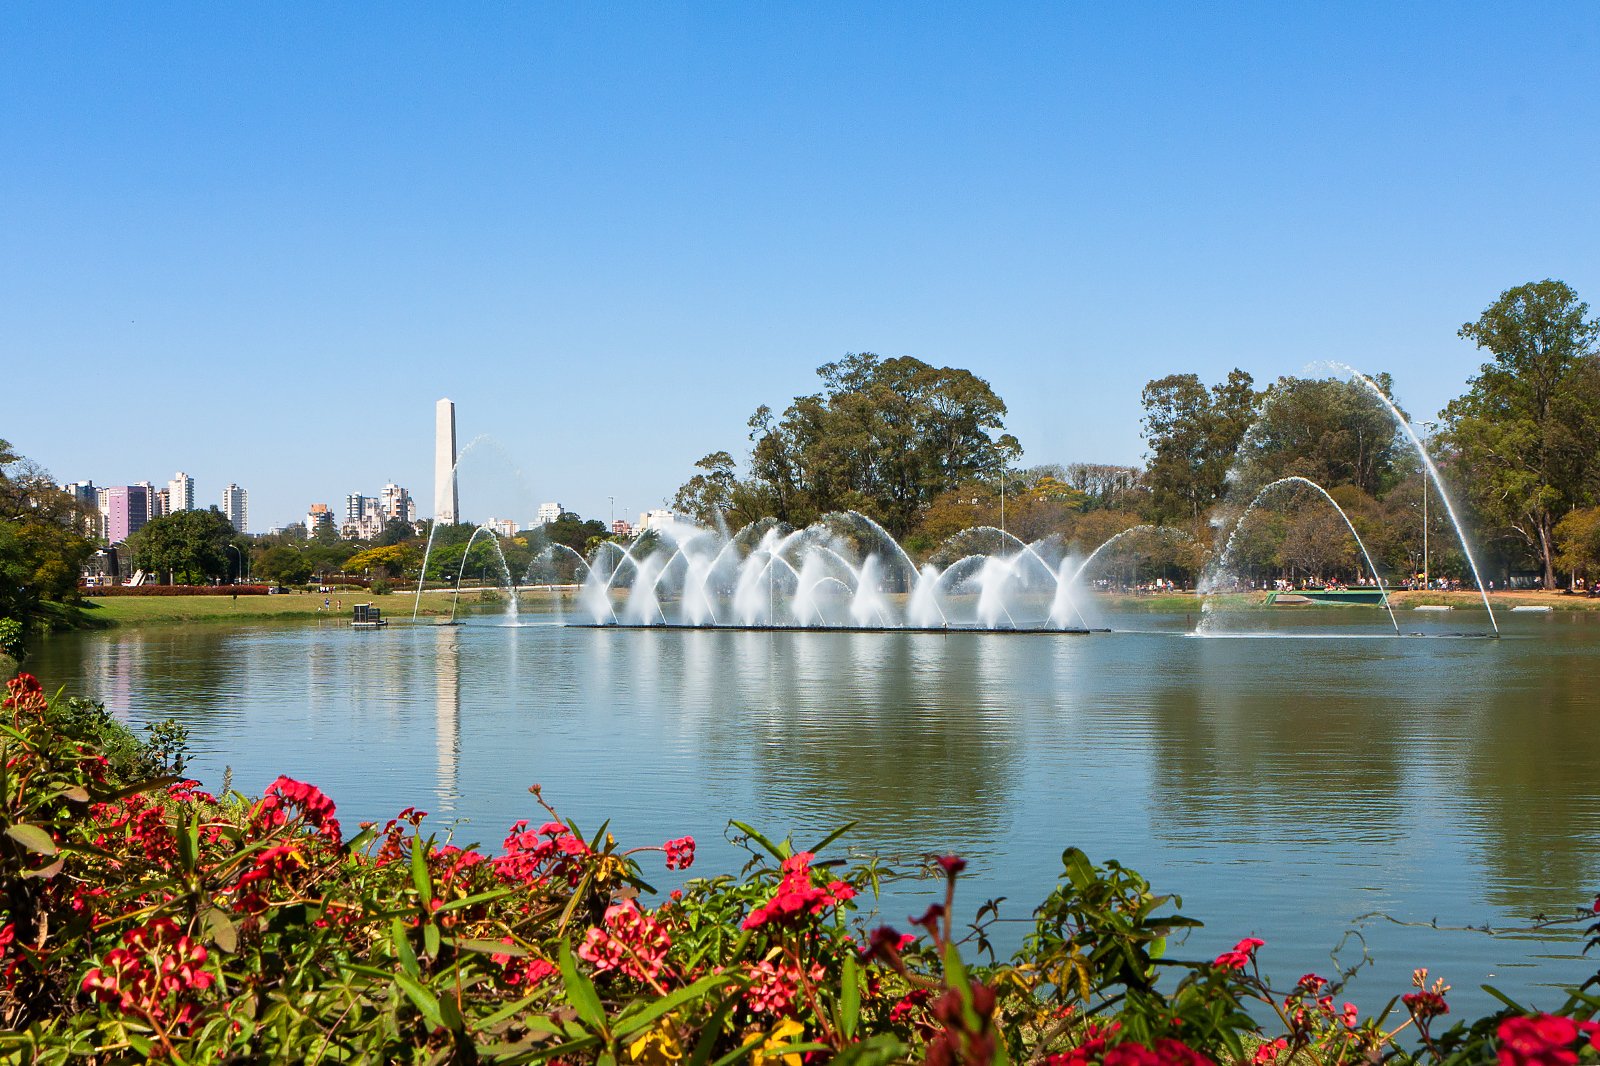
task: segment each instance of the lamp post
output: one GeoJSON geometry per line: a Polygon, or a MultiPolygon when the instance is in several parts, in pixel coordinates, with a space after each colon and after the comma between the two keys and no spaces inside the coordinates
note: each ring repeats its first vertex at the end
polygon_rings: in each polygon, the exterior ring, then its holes
{"type": "MultiPolygon", "coordinates": [[[[1422,556],[1424,576],[1424,585],[1425,591],[1429,586],[1429,552],[1428,547],[1429,525],[1429,514],[1428,472],[1425,466],[1421,473],[1422,479],[1423,525],[1423,547],[1422,556]]],[[[1420,423],[1427,432],[1431,444],[1431,437],[1436,426],[1433,421],[1420,423]]]]}
{"type": "MultiPolygon", "coordinates": [[[[234,552],[240,557],[239,570],[239,576],[242,576],[243,570],[243,554],[237,546],[231,543],[227,543],[226,548],[234,552]]],[[[236,580],[230,580],[230,584],[236,583],[236,580]]]]}

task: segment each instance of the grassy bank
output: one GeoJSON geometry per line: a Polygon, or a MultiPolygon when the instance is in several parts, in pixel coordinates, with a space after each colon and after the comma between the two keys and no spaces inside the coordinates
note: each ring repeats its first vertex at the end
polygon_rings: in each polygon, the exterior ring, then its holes
{"type": "MultiPolygon", "coordinates": [[[[174,624],[221,624],[287,620],[309,621],[335,619],[348,622],[353,604],[370,602],[381,608],[386,616],[398,623],[410,620],[416,600],[415,590],[379,595],[358,590],[329,595],[293,592],[279,595],[230,597],[209,595],[144,597],[124,596],[87,600],[83,614],[97,625],[134,626],[174,624]]],[[[448,590],[428,590],[422,594],[418,616],[432,618],[451,615],[453,594],[448,590]]],[[[504,602],[504,594],[492,591],[462,590],[459,610],[466,612],[504,602]]],[[[543,590],[523,590],[518,600],[525,608],[551,603],[552,594],[543,590]]],[[[568,593],[565,601],[572,602],[572,594],[568,593]]]]}

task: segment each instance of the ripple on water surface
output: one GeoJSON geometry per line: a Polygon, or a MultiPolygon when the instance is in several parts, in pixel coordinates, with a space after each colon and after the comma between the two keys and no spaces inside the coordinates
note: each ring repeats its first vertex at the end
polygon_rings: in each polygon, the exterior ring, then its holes
{"type": "MultiPolygon", "coordinates": [[[[716,842],[733,816],[806,844],[851,819],[854,848],[900,856],[957,850],[973,862],[961,893],[969,905],[1003,894],[1018,919],[1049,890],[1067,844],[1138,868],[1209,924],[1183,950],[1208,954],[1251,932],[1267,938],[1269,967],[1282,975],[1329,967],[1327,956],[1355,916],[1379,910],[1401,921],[1507,926],[1590,899],[1600,879],[1600,756],[1589,739],[1600,700],[1588,678],[1600,628],[1589,616],[1510,618],[1503,640],[1382,638],[1374,612],[1322,610],[1275,615],[1269,622],[1306,639],[1190,639],[1191,617],[1138,614],[1112,620],[1130,632],[1085,636],[588,630],[473,619],[461,627],[405,626],[359,634],[340,624],[116,631],[56,638],[34,662],[45,679],[98,697],[133,722],[177,717],[193,731],[196,774],[215,787],[228,765],[239,788],[258,791],[280,772],[322,784],[349,820],[380,819],[414,803],[459,826],[459,835],[496,846],[511,820],[538,815],[526,786],[538,781],[562,811],[590,827],[609,817],[620,840],[645,844],[690,832],[702,840],[700,870],[736,869],[740,854],[716,842]]],[[[1374,920],[1362,927],[1379,968],[1357,985],[1364,1005],[1381,1004],[1422,963],[1456,985],[1459,1009],[1488,1005],[1475,986],[1487,980],[1516,992],[1588,975],[1572,936],[1490,938],[1374,920]]],[[[894,922],[923,906],[932,884],[897,885],[883,909],[894,922]]],[[[1469,629],[1470,617],[1401,625],[1445,636],[1469,629]]],[[[1014,947],[1025,926],[1006,924],[999,942],[1014,947]]]]}

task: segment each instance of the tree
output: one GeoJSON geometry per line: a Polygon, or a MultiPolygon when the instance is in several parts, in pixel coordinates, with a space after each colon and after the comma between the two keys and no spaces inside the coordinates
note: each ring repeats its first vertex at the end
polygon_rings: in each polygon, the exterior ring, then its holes
{"type": "Polygon", "coordinates": [[[303,585],[309,580],[315,569],[305,553],[285,544],[278,544],[269,548],[253,561],[253,571],[275,584],[284,585],[303,585]]]}
{"type": "Polygon", "coordinates": [[[1554,530],[1554,538],[1557,549],[1556,564],[1570,573],[1593,577],[1600,576],[1600,506],[1572,510],[1558,522],[1554,530]]]}
{"type": "Polygon", "coordinates": [[[44,603],[76,601],[80,571],[94,549],[83,533],[85,515],[71,496],[56,487],[46,471],[15,452],[9,443],[0,439],[0,618],[16,622],[23,634],[32,629],[44,603]]]}
{"type": "Polygon", "coordinates": [[[737,483],[735,462],[727,451],[717,451],[704,457],[694,465],[703,472],[695,475],[678,490],[673,501],[673,508],[691,515],[704,525],[714,525],[725,516],[732,506],[734,489],[737,483]]]}
{"type": "Polygon", "coordinates": [[[1335,510],[1324,501],[1318,499],[1288,517],[1280,551],[1284,563],[1307,577],[1324,580],[1350,572],[1355,568],[1357,549],[1349,528],[1335,510]]]}
{"type": "Polygon", "coordinates": [[[1225,381],[1207,389],[1196,374],[1176,374],[1148,382],[1142,392],[1144,434],[1149,450],[1145,481],[1151,491],[1152,517],[1159,522],[1184,525],[1194,531],[1203,526],[1210,511],[1225,495],[1228,473],[1240,443],[1257,414],[1259,396],[1248,373],[1235,368],[1225,381]]]}
{"type": "Polygon", "coordinates": [[[1464,324],[1458,334],[1494,356],[1468,384],[1468,391],[1445,408],[1445,444],[1455,452],[1459,466],[1470,473],[1466,485],[1479,514],[1514,531],[1541,563],[1546,588],[1555,584],[1555,525],[1564,514],[1592,499],[1600,472],[1594,443],[1600,436],[1600,360],[1595,351],[1600,321],[1587,317],[1589,308],[1565,282],[1546,280],[1507,289],[1476,321],[1464,324]]]}
{"type": "Polygon", "coordinates": [[[177,512],[152,519],[127,539],[135,566],[151,572],[171,575],[176,584],[196,584],[228,576],[232,562],[228,549],[234,538],[234,529],[223,514],[212,510],[194,510],[177,512]]]}
{"type": "MultiPolygon", "coordinates": [[[[1291,475],[1303,476],[1329,489],[1352,484],[1374,499],[1383,496],[1406,472],[1401,460],[1410,453],[1391,412],[1379,397],[1360,382],[1335,379],[1312,379],[1284,376],[1266,390],[1256,419],[1240,444],[1235,474],[1240,489],[1252,493],[1274,480],[1291,475]]],[[[1392,392],[1392,378],[1381,372],[1372,379],[1386,397],[1392,392]]]]}
{"type": "Polygon", "coordinates": [[[398,518],[388,518],[376,542],[378,546],[389,546],[401,544],[416,538],[416,531],[410,523],[398,518]]]}
{"type": "Polygon", "coordinates": [[[1004,464],[1021,452],[1015,438],[1003,432],[1004,404],[987,383],[964,369],[934,367],[910,356],[884,359],[872,353],[853,353],[817,369],[824,388],[813,395],[796,397],[779,418],[768,405],[759,407],[748,422],[752,444],[748,481],[733,480],[732,459],[727,453],[714,453],[698,463],[704,471],[679,490],[682,503],[709,513],[718,507],[747,521],[766,514],[796,525],[805,525],[828,512],[854,508],[881,522],[895,537],[905,536],[939,495],[969,482],[996,480],[1004,464]]]}
{"type": "Polygon", "coordinates": [[[363,572],[369,570],[377,571],[380,575],[392,578],[401,576],[405,568],[413,562],[415,554],[408,545],[380,545],[359,552],[346,559],[343,565],[347,572],[363,572]]]}

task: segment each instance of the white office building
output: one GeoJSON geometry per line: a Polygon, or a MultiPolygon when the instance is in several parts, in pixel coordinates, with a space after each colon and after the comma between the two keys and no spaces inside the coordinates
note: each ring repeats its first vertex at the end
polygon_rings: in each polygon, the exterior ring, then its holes
{"type": "Polygon", "coordinates": [[[559,520],[560,516],[564,511],[562,505],[558,502],[547,502],[539,504],[536,514],[536,520],[539,525],[551,524],[559,520]]]}

